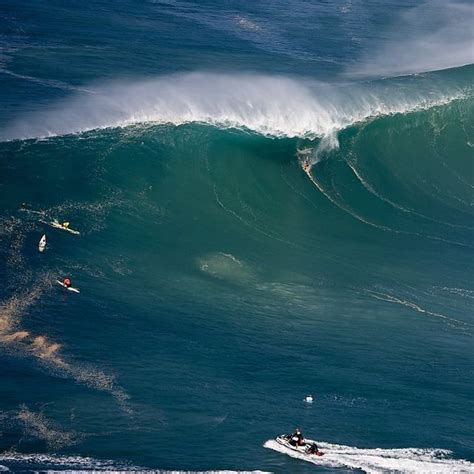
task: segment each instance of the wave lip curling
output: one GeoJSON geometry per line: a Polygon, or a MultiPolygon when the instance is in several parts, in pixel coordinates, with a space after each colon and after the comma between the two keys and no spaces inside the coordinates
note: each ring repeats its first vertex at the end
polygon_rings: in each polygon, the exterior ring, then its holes
{"type": "Polygon", "coordinates": [[[296,80],[288,77],[247,74],[181,73],[133,83],[115,83],[94,87],[95,94],[77,94],[49,108],[18,119],[0,131],[0,140],[4,141],[20,139],[41,138],[85,132],[96,129],[121,127],[143,123],[169,124],[204,123],[220,127],[245,129],[268,136],[313,138],[330,135],[357,122],[363,121],[374,116],[408,112],[443,104],[459,97],[459,91],[435,90],[421,92],[414,89],[409,91],[393,88],[387,92],[386,87],[350,86],[339,87],[314,81],[296,80]]]}

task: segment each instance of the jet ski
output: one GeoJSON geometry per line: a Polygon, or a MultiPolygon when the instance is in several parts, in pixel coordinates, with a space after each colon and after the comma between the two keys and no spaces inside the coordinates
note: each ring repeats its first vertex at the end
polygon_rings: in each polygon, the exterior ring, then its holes
{"type": "Polygon", "coordinates": [[[305,439],[303,444],[295,446],[295,445],[291,443],[291,435],[286,434],[282,434],[275,439],[281,445],[287,448],[305,455],[323,456],[325,454],[319,450],[317,445],[315,441],[311,440],[305,439]]]}

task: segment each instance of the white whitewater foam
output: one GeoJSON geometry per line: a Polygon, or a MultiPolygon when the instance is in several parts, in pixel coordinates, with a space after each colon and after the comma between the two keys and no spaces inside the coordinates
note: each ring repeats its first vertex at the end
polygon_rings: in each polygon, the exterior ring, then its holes
{"type": "Polygon", "coordinates": [[[392,472],[415,473],[474,473],[474,464],[465,460],[457,460],[449,458],[451,451],[441,449],[420,449],[416,448],[386,449],[379,448],[373,449],[367,449],[327,443],[317,441],[318,446],[325,454],[320,457],[302,454],[282,446],[274,440],[268,440],[264,445],[264,447],[286,454],[294,458],[303,460],[317,465],[329,467],[347,467],[353,469],[359,469],[370,474],[392,472]]]}
{"type": "Polygon", "coordinates": [[[24,454],[12,452],[9,452],[0,454],[0,463],[6,463],[7,465],[0,464],[0,471],[9,471],[8,463],[13,464],[12,470],[20,469],[24,472],[30,468],[35,470],[39,469],[42,472],[54,473],[55,472],[72,472],[79,473],[83,472],[88,473],[97,471],[112,472],[134,472],[164,474],[271,474],[261,470],[249,471],[227,470],[187,471],[183,470],[171,470],[149,469],[111,460],[100,460],[89,457],[75,456],[65,456],[50,454],[24,454]]]}
{"type": "Polygon", "coordinates": [[[0,131],[0,140],[39,138],[76,133],[97,129],[119,127],[145,123],[172,124],[177,125],[194,122],[211,124],[219,127],[245,129],[268,136],[305,137],[311,138],[334,135],[337,131],[375,116],[408,112],[447,103],[461,96],[463,91],[430,89],[425,86],[418,91],[414,88],[409,92],[394,88],[367,86],[338,87],[311,81],[296,80],[288,77],[251,74],[181,73],[133,83],[116,83],[93,86],[95,94],[75,94],[51,107],[18,119],[0,131]]]}
{"type": "Polygon", "coordinates": [[[56,468],[74,470],[76,472],[88,470],[102,471],[119,470],[126,470],[137,471],[143,468],[124,463],[115,462],[111,460],[98,460],[90,457],[74,456],[64,456],[52,454],[47,454],[33,453],[27,454],[12,452],[0,453],[0,463],[6,463],[2,467],[9,469],[8,464],[13,465],[12,469],[16,470],[19,465],[21,470],[27,470],[29,465],[33,469],[50,472],[56,468]]]}

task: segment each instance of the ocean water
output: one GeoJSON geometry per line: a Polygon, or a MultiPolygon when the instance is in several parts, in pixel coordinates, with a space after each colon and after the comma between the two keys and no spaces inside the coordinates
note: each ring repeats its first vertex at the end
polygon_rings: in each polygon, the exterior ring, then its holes
{"type": "Polygon", "coordinates": [[[474,200],[474,74],[472,40],[473,7],[469,2],[361,1],[220,2],[214,1],[2,1],[0,13],[0,469],[16,471],[107,470],[317,472],[474,472],[473,406],[474,200]],[[312,460],[281,448],[272,439],[297,427],[321,444],[326,456],[312,460]],[[80,294],[65,291],[55,281],[69,276],[80,294]],[[68,221],[80,236],[50,226],[53,220],[68,221]],[[49,241],[43,254],[36,248],[43,233],[49,241]],[[304,159],[312,165],[308,174],[301,168],[304,159]],[[310,392],[315,398],[311,405],[302,401],[310,392]]]}

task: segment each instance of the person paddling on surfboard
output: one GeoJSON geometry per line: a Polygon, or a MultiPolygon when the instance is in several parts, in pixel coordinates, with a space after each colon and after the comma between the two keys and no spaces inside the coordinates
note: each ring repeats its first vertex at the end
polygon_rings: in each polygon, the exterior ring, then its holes
{"type": "Polygon", "coordinates": [[[71,280],[67,277],[62,280],[56,280],[57,283],[67,290],[68,290],[75,293],[80,293],[80,291],[79,289],[72,286],[72,284],[71,280]]]}

